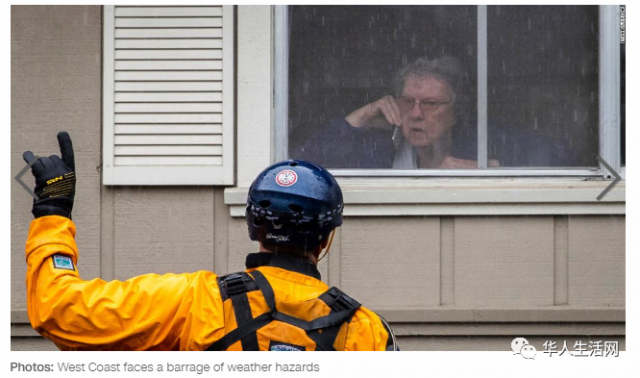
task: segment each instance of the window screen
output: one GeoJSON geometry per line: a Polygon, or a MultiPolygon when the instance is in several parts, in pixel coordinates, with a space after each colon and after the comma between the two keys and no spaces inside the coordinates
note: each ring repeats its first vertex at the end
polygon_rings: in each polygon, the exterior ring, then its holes
{"type": "Polygon", "coordinates": [[[593,167],[597,165],[599,96],[598,89],[598,6],[487,6],[486,18],[478,20],[478,6],[290,6],[288,10],[288,108],[286,153],[287,157],[311,160],[330,168],[399,169],[478,169],[478,102],[486,103],[486,155],[490,169],[593,167]],[[384,96],[397,106],[395,119],[379,109],[384,96]],[[354,111],[364,115],[368,109],[372,114],[356,128],[351,122],[354,111]],[[478,94],[478,75],[486,75],[487,93],[478,94]],[[486,57],[486,73],[479,72],[479,54],[486,57]],[[486,44],[478,43],[479,31],[486,33],[486,44]],[[434,90],[439,85],[445,89],[434,90]]]}

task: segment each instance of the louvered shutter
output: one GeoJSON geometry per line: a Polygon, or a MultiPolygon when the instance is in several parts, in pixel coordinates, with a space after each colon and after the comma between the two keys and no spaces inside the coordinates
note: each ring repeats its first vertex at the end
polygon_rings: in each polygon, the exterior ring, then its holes
{"type": "Polygon", "coordinates": [[[234,85],[233,6],[104,6],[103,129],[103,184],[108,185],[230,185],[234,183],[234,135],[234,85]]]}

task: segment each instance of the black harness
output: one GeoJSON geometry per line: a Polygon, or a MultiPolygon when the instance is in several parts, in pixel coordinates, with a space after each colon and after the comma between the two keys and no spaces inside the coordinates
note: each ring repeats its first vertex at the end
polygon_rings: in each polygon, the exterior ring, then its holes
{"type": "MultiPolygon", "coordinates": [[[[218,278],[218,284],[223,300],[231,299],[237,323],[237,328],[233,330],[207,348],[206,351],[223,351],[238,341],[241,341],[243,351],[259,351],[256,331],[275,320],[287,323],[304,330],[309,338],[317,344],[316,350],[335,351],[333,346],[341,326],[346,322],[350,321],[354,314],[361,305],[336,287],[331,288],[318,297],[331,309],[329,315],[323,316],[310,321],[307,321],[279,312],[276,307],[274,292],[264,275],[259,270],[254,270],[251,275],[245,272],[234,273],[218,278]],[[269,308],[267,312],[254,318],[249,303],[247,292],[260,290],[269,308]]],[[[277,266],[290,265],[293,260],[276,255],[262,253],[257,257],[265,265],[277,266]]],[[[249,257],[247,267],[252,268],[249,257]]],[[[300,266],[292,270],[300,270],[300,266]]],[[[315,276],[316,270],[311,272],[315,276]]]]}

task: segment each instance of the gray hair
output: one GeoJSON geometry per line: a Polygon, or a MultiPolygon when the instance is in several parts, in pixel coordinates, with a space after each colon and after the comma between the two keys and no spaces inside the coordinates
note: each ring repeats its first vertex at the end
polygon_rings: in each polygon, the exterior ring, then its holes
{"type": "Polygon", "coordinates": [[[460,61],[452,56],[443,55],[430,60],[426,57],[422,57],[403,67],[397,72],[394,79],[395,93],[396,97],[401,96],[407,78],[412,77],[424,78],[425,77],[434,77],[447,83],[451,90],[455,107],[458,112],[467,107],[468,99],[469,78],[467,74],[462,68],[460,61]]]}

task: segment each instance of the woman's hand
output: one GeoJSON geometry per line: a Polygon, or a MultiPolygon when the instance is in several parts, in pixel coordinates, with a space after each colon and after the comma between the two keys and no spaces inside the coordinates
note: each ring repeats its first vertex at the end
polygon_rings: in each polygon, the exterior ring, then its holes
{"type": "Polygon", "coordinates": [[[393,96],[387,95],[374,102],[366,105],[356,110],[345,117],[346,121],[354,127],[370,127],[387,129],[391,129],[402,124],[402,120],[400,110],[398,104],[393,96]]]}

